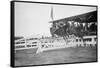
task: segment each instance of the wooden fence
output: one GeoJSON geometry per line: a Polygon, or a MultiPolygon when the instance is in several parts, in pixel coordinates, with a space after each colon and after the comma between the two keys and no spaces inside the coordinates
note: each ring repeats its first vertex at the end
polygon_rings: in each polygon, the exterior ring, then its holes
{"type": "Polygon", "coordinates": [[[65,41],[62,37],[58,38],[53,39],[55,38],[43,38],[35,40],[28,40],[28,41],[25,39],[20,40],[16,42],[15,43],[15,50],[29,49],[34,48],[38,48],[37,53],[38,53],[49,50],[58,49],[72,47],[79,47],[79,46],[83,47],[96,46],[97,42],[97,36],[84,36],[83,39],[77,37],[75,38],[70,38],[66,40],[66,43],[65,41]]]}

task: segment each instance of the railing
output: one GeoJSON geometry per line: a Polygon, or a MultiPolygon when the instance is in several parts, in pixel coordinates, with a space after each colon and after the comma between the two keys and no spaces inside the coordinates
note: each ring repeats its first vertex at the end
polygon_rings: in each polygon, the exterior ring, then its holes
{"type": "MultiPolygon", "coordinates": [[[[97,41],[93,39],[98,38],[95,36],[84,36],[82,40],[81,38],[75,37],[77,38],[71,39],[71,38],[66,40],[66,41],[65,43],[65,41],[64,39],[59,40],[61,41],[57,41],[57,40],[51,43],[50,42],[46,43],[43,43],[42,41],[41,46],[39,46],[37,53],[49,50],[58,49],[72,47],[77,47],[82,46],[82,47],[95,46],[97,43],[97,41]],[[91,39],[91,41],[83,41],[83,39],[88,39],[91,39]],[[68,42],[67,43],[66,45],[66,42],[68,42]],[[76,42],[76,40],[77,40],[77,41],[76,42]]],[[[43,41],[44,41],[44,40],[43,39],[43,41]]]]}
{"type": "Polygon", "coordinates": [[[38,48],[38,46],[40,43],[40,42],[36,40],[30,41],[29,41],[23,40],[25,41],[21,41],[15,42],[15,50],[19,50],[28,49],[34,48],[38,48]],[[22,43],[23,42],[25,43],[22,43]],[[19,44],[18,45],[18,43],[19,43],[19,44]]]}
{"type": "Polygon", "coordinates": [[[50,38],[46,39],[34,40],[29,41],[23,40],[25,41],[17,41],[20,42],[24,42],[26,43],[19,44],[15,44],[15,50],[31,49],[32,48],[38,48],[37,53],[38,53],[49,50],[58,49],[72,47],[76,47],[83,46],[81,47],[95,46],[97,43],[96,39],[97,41],[97,36],[84,36],[83,39],[76,37],[77,38],[72,38],[64,40],[63,38],[55,38],[57,39],[52,38],[48,39],[50,38]]]}

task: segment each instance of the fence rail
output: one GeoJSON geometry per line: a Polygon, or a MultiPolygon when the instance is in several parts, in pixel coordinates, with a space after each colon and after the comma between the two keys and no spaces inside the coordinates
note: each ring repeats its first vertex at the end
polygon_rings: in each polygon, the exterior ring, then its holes
{"type": "MultiPolygon", "coordinates": [[[[72,47],[76,47],[83,46],[81,47],[95,46],[97,43],[97,36],[84,36],[83,39],[77,37],[73,39],[73,38],[68,39],[64,40],[63,38],[58,38],[54,40],[52,39],[43,39],[37,40],[25,41],[24,39],[24,42],[26,42],[21,44],[19,43],[20,44],[15,44],[15,50],[31,49],[32,48],[38,48],[37,53],[49,50],[57,49],[64,48],[72,47]]],[[[17,42],[22,42],[23,42],[23,40],[21,41],[21,40],[17,42]]]]}

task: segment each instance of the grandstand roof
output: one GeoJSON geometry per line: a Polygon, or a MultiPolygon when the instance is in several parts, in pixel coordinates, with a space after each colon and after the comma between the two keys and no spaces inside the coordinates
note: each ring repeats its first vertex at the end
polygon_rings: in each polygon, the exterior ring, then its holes
{"type": "Polygon", "coordinates": [[[85,22],[86,23],[93,22],[97,22],[97,11],[93,11],[91,12],[90,12],[78,15],[65,18],[57,20],[51,21],[48,23],[56,23],[60,21],[66,21],[64,22],[69,21],[74,21],[82,23],[85,22]]]}

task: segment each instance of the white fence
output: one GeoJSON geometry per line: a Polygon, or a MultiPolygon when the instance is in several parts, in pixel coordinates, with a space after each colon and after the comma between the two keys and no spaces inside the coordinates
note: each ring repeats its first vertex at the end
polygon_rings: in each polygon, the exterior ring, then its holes
{"type": "Polygon", "coordinates": [[[76,47],[83,46],[81,47],[87,46],[85,47],[91,46],[95,46],[97,43],[97,36],[84,36],[83,39],[77,37],[75,38],[71,38],[64,40],[62,37],[58,38],[45,38],[30,40],[24,39],[17,41],[15,41],[15,50],[29,49],[34,48],[38,48],[37,53],[49,50],[58,49],[72,47],[76,47]]]}
{"type": "Polygon", "coordinates": [[[40,45],[40,41],[38,40],[29,40],[23,39],[25,40],[20,40],[16,42],[15,43],[15,50],[20,50],[33,48],[38,48],[37,44],[38,45],[40,45]]]}
{"type": "Polygon", "coordinates": [[[48,41],[43,39],[41,44],[38,49],[37,53],[49,50],[58,49],[72,47],[76,47],[83,46],[81,47],[95,46],[97,43],[97,37],[95,36],[84,36],[83,39],[77,37],[75,38],[71,38],[66,40],[62,39],[58,40],[54,40],[53,42],[50,42],[50,40],[48,41]],[[66,41],[66,42],[65,43],[65,41],[66,41]],[[46,43],[45,44],[45,42],[46,42],[46,43]]]}

